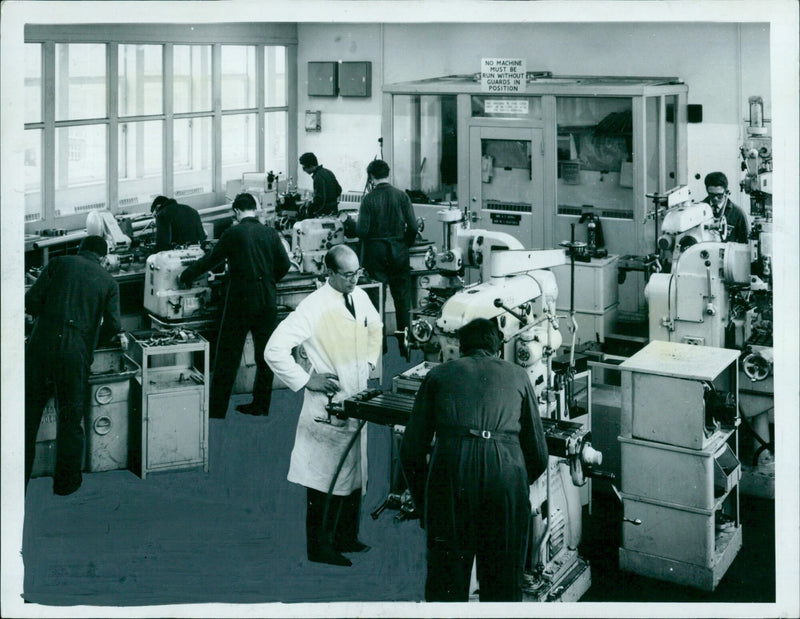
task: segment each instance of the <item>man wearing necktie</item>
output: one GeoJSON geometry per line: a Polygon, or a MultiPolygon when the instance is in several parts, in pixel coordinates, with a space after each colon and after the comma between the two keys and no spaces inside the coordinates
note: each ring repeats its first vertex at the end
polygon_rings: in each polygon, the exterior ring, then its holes
{"type": "Polygon", "coordinates": [[[364,552],[369,547],[358,540],[361,496],[366,488],[366,430],[362,431],[345,459],[336,481],[325,521],[325,500],[339,462],[358,426],[357,419],[341,420],[326,414],[327,401],[338,402],[366,389],[371,368],[375,366],[381,353],[383,327],[380,316],[366,292],[356,286],[362,272],[355,251],[344,245],[336,245],[325,255],[328,282],[303,300],[291,314],[279,324],[266,346],[264,358],[276,375],[293,391],[305,388],[287,479],[307,488],[307,513],[306,517],[307,555],[310,561],[346,566],[352,562],[341,553],[364,552]],[[300,345],[304,348],[311,366],[310,375],[296,362],[291,350],[300,345]]]}

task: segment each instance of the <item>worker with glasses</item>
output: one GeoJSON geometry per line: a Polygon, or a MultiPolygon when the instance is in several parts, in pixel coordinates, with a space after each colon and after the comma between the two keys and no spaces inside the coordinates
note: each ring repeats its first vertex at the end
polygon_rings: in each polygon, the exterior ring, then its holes
{"type": "Polygon", "coordinates": [[[717,171],[709,174],[704,179],[707,195],[704,201],[711,206],[715,220],[726,220],[726,232],[721,240],[725,242],[748,243],[749,227],[747,217],[742,209],[729,199],[728,180],[724,173],[717,171]]]}

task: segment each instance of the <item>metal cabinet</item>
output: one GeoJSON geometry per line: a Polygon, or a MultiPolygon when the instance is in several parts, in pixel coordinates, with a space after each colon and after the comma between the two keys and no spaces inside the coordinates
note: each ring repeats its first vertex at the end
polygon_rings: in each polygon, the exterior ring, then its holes
{"type": "Polygon", "coordinates": [[[141,365],[141,376],[137,386],[137,397],[142,398],[139,412],[131,422],[132,458],[133,469],[144,479],[149,472],[181,469],[201,466],[208,471],[209,344],[203,337],[190,332],[182,332],[185,337],[150,330],[132,333],[133,340],[131,356],[141,365]]]}
{"type": "Polygon", "coordinates": [[[741,467],[738,457],[738,410],[737,395],[738,351],[655,341],[621,364],[622,398],[620,437],[622,476],[621,484],[624,515],[619,559],[621,569],[676,583],[708,590],[714,590],[742,546],[742,531],[739,510],[739,486],[741,467]]]}

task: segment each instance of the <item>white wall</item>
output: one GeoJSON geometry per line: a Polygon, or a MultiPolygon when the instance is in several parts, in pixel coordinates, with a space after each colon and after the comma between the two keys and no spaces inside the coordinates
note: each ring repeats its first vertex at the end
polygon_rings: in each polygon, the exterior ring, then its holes
{"type": "MultiPolygon", "coordinates": [[[[313,150],[322,162],[335,171],[344,189],[362,189],[365,181],[364,167],[377,153],[377,139],[380,135],[381,84],[458,74],[471,74],[479,71],[481,57],[525,57],[528,70],[549,70],[555,74],[670,76],[681,78],[689,87],[688,103],[703,105],[703,123],[688,125],[688,170],[692,192],[699,201],[704,195],[702,177],[710,171],[721,170],[728,175],[734,200],[745,206],[749,200],[737,192],[740,177],[739,148],[744,119],[749,115],[748,96],[757,95],[764,97],[764,117],[770,118],[769,24],[703,23],[689,22],[634,24],[613,23],[547,24],[518,23],[502,24],[302,24],[298,26],[299,126],[298,152],[313,150]],[[365,60],[373,62],[373,96],[367,100],[307,97],[307,62],[311,60],[365,60]],[[306,134],[301,119],[306,109],[322,109],[322,133],[306,134]]],[[[301,179],[301,187],[310,186],[308,177],[301,179]]]]}
{"type": "MultiPolygon", "coordinates": [[[[374,24],[298,24],[298,155],[308,151],[315,152],[320,163],[334,172],[344,191],[363,191],[366,181],[366,164],[380,154],[378,140],[381,136],[381,87],[383,80],[381,61],[381,26],[374,24]],[[372,63],[372,96],[368,98],[332,97],[308,97],[308,63],[317,61],[367,61],[372,63]],[[321,110],[321,132],[305,132],[304,121],[305,110],[321,110]]],[[[294,174],[300,189],[312,189],[311,178],[298,167],[299,174],[294,174]]]]}

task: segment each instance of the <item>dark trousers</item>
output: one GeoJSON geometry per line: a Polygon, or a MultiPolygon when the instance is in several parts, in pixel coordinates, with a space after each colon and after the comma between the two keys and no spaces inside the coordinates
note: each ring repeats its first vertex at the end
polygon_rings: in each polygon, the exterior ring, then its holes
{"type": "Polygon", "coordinates": [[[25,364],[25,487],[27,487],[33,468],[35,457],[36,438],[46,403],[54,395],[58,419],[56,462],[53,484],[54,493],[65,494],[76,490],[82,483],[82,462],[84,447],[84,435],[81,421],[87,406],[88,378],[91,364],[81,351],[51,351],[46,353],[27,352],[25,364]]]}
{"type": "Polygon", "coordinates": [[[401,241],[374,240],[365,242],[363,263],[371,278],[388,285],[395,305],[397,330],[402,332],[409,324],[409,314],[411,307],[411,277],[408,247],[401,241]]]}
{"type": "Polygon", "coordinates": [[[325,505],[327,494],[311,488],[307,488],[307,505],[306,524],[307,550],[310,555],[326,546],[338,547],[341,545],[355,542],[358,538],[360,514],[361,491],[357,490],[347,496],[331,495],[327,516],[325,520],[325,505]]]}
{"type": "Polygon", "coordinates": [[[233,386],[240,363],[247,333],[251,332],[253,337],[256,368],[256,376],[253,388],[253,403],[255,408],[268,412],[271,400],[272,384],[274,375],[264,358],[264,349],[276,326],[277,307],[268,307],[258,311],[254,311],[229,298],[223,315],[217,340],[209,408],[209,416],[213,418],[225,418],[233,386]]]}
{"type": "Polygon", "coordinates": [[[494,545],[486,541],[477,545],[475,549],[465,549],[460,543],[457,547],[444,541],[440,542],[436,540],[428,544],[427,559],[427,576],[425,588],[425,599],[429,602],[464,602],[468,601],[473,559],[476,559],[476,569],[480,590],[479,596],[481,602],[513,602],[522,600],[522,580],[524,564],[525,538],[521,540],[510,539],[508,546],[494,545]]]}

